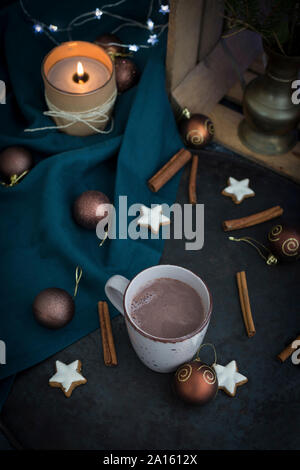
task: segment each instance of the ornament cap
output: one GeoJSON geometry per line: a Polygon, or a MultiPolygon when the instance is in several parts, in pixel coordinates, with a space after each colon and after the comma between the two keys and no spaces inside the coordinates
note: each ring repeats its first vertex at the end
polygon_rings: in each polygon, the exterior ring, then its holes
{"type": "Polygon", "coordinates": [[[278,263],[278,259],[272,254],[270,254],[267,259],[266,261],[267,265],[276,265],[278,263]]]}
{"type": "Polygon", "coordinates": [[[182,113],[181,117],[186,117],[184,118],[190,119],[191,115],[190,111],[188,110],[189,109],[185,107],[182,111],[182,113]]]}

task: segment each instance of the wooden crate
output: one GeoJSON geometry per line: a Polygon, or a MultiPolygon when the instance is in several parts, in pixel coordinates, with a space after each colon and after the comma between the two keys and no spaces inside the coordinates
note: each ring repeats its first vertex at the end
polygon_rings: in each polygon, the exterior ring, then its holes
{"type": "MultiPolygon", "coordinates": [[[[223,104],[217,104],[209,114],[215,125],[215,140],[231,150],[263,165],[289,178],[300,184],[300,142],[289,152],[285,154],[277,156],[268,156],[256,153],[244,146],[240,140],[237,133],[238,126],[243,117],[242,112],[235,111],[223,104]]],[[[264,72],[264,62],[261,55],[249,68],[244,74],[244,79],[247,84],[260,73],[264,72]]],[[[238,105],[242,105],[243,91],[239,80],[226,93],[226,99],[238,105]]]]}
{"type": "Polygon", "coordinates": [[[222,38],[224,0],[170,0],[170,7],[168,41],[166,65],[167,86],[171,102],[176,114],[185,106],[192,112],[201,112],[207,115],[236,81],[239,73],[243,73],[247,68],[262,51],[260,36],[252,32],[244,31],[238,35],[222,38]]]}
{"type": "Polygon", "coordinates": [[[236,112],[218,102],[225,96],[235,104],[241,105],[242,99],[241,76],[247,83],[260,74],[264,73],[264,64],[261,41],[260,37],[254,33],[247,31],[226,38],[222,37],[224,0],[170,0],[170,6],[168,44],[166,65],[167,87],[174,112],[178,116],[183,108],[187,107],[192,113],[197,112],[209,115],[213,120],[215,127],[215,139],[226,147],[275,171],[295,181],[300,183],[300,143],[289,153],[279,156],[268,156],[257,154],[246,148],[240,141],[237,134],[238,126],[243,117],[241,112],[236,112]]]}

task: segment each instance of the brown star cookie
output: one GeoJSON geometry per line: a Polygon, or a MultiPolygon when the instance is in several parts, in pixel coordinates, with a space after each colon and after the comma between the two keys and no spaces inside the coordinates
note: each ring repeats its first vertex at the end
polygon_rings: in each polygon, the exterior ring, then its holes
{"type": "Polygon", "coordinates": [[[247,178],[240,181],[239,181],[232,177],[228,177],[228,186],[222,191],[222,195],[228,196],[232,198],[232,199],[235,204],[239,204],[246,198],[252,197],[255,196],[255,192],[249,187],[249,179],[247,178]]]}
{"type": "Polygon", "coordinates": [[[62,388],[61,389],[64,393],[66,397],[70,397],[74,389],[79,385],[87,383],[87,381],[80,373],[82,365],[80,360],[76,360],[70,364],[65,364],[59,361],[56,361],[56,373],[49,380],[49,385],[52,387],[62,388]]]}
{"type": "Polygon", "coordinates": [[[233,360],[225,366],[223,366],[216,364],[213,366],[217,375],[219,387],[221,389],[229,395],[229,396],[234,397],[236,394],[237,387],[242,385],[248,382],[248,378],[238,372],[237,364],[235,360],[233,360]]]}

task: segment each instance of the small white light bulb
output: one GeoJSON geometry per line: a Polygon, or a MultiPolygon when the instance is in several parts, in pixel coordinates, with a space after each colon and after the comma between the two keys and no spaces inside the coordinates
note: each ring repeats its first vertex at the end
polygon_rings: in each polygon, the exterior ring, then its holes
{"type": "Polygon", "coordinates": [[[135,44],[131,44],[133,45],[129,45],[128,49],[133,52],[137,52],[139,50],[139,46],[135,44]]]}
{"type": "Polygon", "coordinates": [[[147,25],[149,30],[152,31],[153,31],[154,27],[154,22],[149,18],[147,21],[147,25]]]}
{"type": "Polygon", "coordinates": [[[59,28],[55,25],[50,24],[49,26],[49,30],[52,32],[56,32],[58,29],[59,28]]]}
{"type": "Polygon", "coordinates": [[[147,41],[147,42],[153,46],[154,45],[158,43],[158,39],[156,34],[152,34],[154,35],[150,35],[147,41]]]}
{"type": "Polygon", "coordinates": [[[170,13],[170,9],[169,5],[163,5],[163,3],[160,7],[159,12],[165,15],[166,14],[170,13]]]}
{"type": "Polygon", "coordinates": [[[96,8],[95,13],[96,18],[99,19],[102,17],[103,13],[103,11],[98,8],[96,8]]]}
{"type": "Polygon", "coordinates": [[[36,33],[40,33],[43,32],[43,27],[39,24],[35,24],[33,27],[33,28],[36,33]]]}

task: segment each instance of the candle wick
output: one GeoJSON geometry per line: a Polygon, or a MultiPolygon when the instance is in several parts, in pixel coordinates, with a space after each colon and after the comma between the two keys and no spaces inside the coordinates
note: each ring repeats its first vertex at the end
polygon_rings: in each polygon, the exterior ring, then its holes
{"type": "Polygon", "coordinates": [[[77,73],[76,72],[73,76],[73,81],[78,84],[82,84],[86,83],[89,79],[89,75],[85,72],[81,75],[80,75],[77,73]]]}

